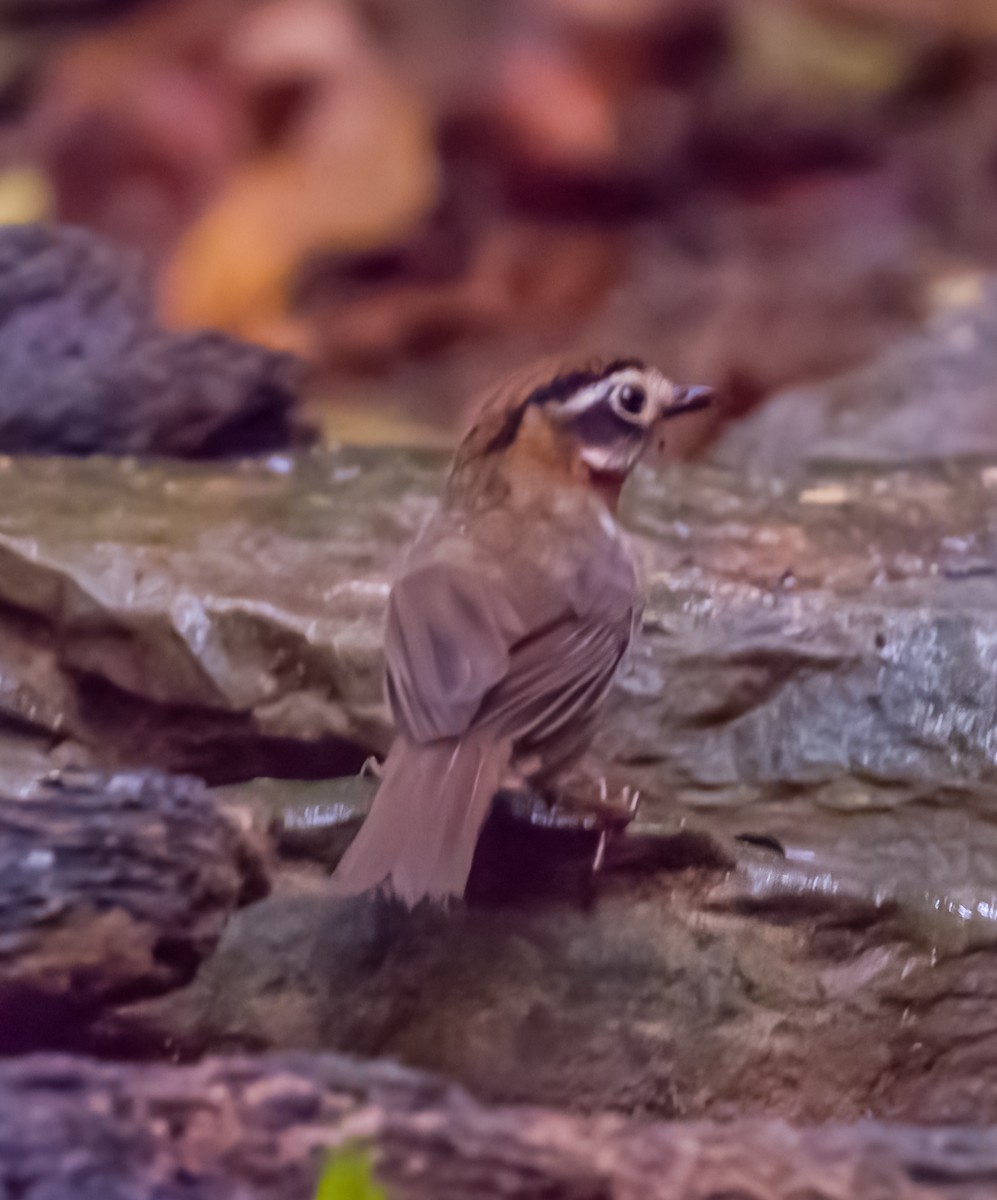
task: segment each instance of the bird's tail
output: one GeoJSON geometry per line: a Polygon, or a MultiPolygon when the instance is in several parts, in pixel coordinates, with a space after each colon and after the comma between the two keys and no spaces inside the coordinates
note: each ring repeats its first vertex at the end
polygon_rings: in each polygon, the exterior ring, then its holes
{"type": "Polygon", "coordinates": [[[332,880],[334,892],[345,897],[381,887],[411,907],[426,897],[437,901],[463,895],[479,833],[510,761],[510,741],[474,734],[422,744],[415,743],[399,734],[383,767],[382,780],[368,817],[338,866],[332,880]]]}

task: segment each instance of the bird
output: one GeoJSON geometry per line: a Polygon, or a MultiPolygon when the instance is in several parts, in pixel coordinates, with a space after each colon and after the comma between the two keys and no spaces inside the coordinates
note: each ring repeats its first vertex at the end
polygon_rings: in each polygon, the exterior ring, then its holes
{"type": "Polygon", "coordinates": [[[709,405],[711,388],[675,386],[661,371],[634,357],[602,362],[590,361],[516,376],[485,399],[457,450],[438,508],[414,543],[389,594],[385,646],[387,696],[397,729],[370,812],[333,874],[333,892],[344,897],[368,892],[395,897],[410,909],[425,901],[447,904],[463,896],[479,835],[494,796],[511,779],[547,789],[585,752],[643,608],[636,564],[616,515],[622,485],[648,446],[662,435],[663,422],[709,405]]]}

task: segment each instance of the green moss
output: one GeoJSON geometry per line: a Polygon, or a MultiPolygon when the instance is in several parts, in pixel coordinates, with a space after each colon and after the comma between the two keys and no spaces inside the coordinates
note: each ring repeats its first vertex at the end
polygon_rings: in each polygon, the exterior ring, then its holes
{"type": "Polygon", "coordinates": [[[315,1200],[387,1200],[386,1193],[376,1184],[368,1156],[359,1150],[341,1150],[329,1153],[317,1185],[315,1200]]]}

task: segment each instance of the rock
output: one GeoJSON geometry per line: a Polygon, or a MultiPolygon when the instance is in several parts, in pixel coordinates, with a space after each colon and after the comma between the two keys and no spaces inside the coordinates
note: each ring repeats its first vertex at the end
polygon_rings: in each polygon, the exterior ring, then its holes
{"type": "Polygon", "coordinates": [[[764,798],[778,784],[843,808],[867,807],[872,801],[912,801],[943,790],[993,786],[995,774],[990,742],[997,706],[987,632],[997,588],[997,550],[988,521],[997,474],[991,466],[956,462],[920,468],[875,469],[845,465],[814,471],[797,484],[755,480],[700,468],[647,479],[627,510],[643,542],[650,577],[644,629],[618,697],[622,719],[605,723],[604,752],[631,763],[635,779],[700,802],[740,803],[764,798]]]}
{"type": "MultiPolygon", "coordinates": [[[[561,881],[526,897],[409,916],[373,903],[332,901],[323,875],[280,877],[274,896],[234,916],[217,951],[188,988],[103,1016],[93,1040],[103,1054],[198,1056],[208,1050],[338,1049],[368,1056],[387,1055],[444,1073],[489,1100],[546,1104],[575,1111],[611,1110],[669,1118],[770,1114],[796,1121],[855,1120],[870,1113],[914,1122],[990,1121],[997,1110],[997,1077],[980,1056],[997,1038],[989,997],[997,983],[997,962],[986,944],[964,954],[934,946],[900,901],[887,896],[879,905],[835,884],[835,877],[816,856],[793,880],[774,850],[747,848],[734,868],[702,833],[698,840],[673,841],[673,861],[637,869],[609,865],[585,895],[565,878],[563,850],[548,854],[545,867],[561,881]],[[768,889],[744,896],[768,864],[768,889]]],[[[860,824],[842,830],[839,855],[879,831],[860,824]]],[[[894,868],[886,838],[866,853],[894,868]]],[[[826,832],[819,811],[802,807],[799,816],[826,832]]],[[[943,847],[958,863],[960,846],[943,847]]],[[[922,844],[921,870],[932,853],[922,844]]]]}
{"type": "MultiPolygon", "coordinates": [[[[433,505],[443,459],[431,454],[345,449],[330,455],[218,468],[56,460],[6,463],[0,474],[0,610],[5,626],[1,711],[44,738],[68,738],[119,761],[198,770],[217,782],[260,774],[308,776],[353,773],[368,752],[384,750],[391,734],[381,694],[381,623],[389,582],[405,546],[433,505]]],[[[986,633],[997,579],[997,554],[988,521],[997,470],[943,465],[913,469],[835,468],[791,486],[700,468],[641,474],[625,510],[648,566],[649,601],[643,630],[601,736],[599,754],[623,778],[672,803],[740,805],[765,799],[776,785],[847,807],[994,784],[990,737],[997,702],[986,633]]]]}
{"type": "MultiPolygon", "coordinates": [[[[997,1113],[997,1078],[949,1053],[958,1029],[971,1020],[979,1044],[997,1036],[988,1005],[964,1006],[993,986],[997,844],[989,814],[994,794],[996,557],[989,523],[995,468],[957,463],[913,468],[815,468],[794,485],[695,466],[638,477],[624,513],[647,564],[649,598],[643,631],[593,751],[594,765],[645,793],[639,822],[595,882],[579,873],[593,847],[581,835],[561,854],[501,833],[484,894],[438,929],[331,903],[324,881],[355,823],[353,784],[294,783],[296,798],[271,797],[265,818],[289,860],[272,899],[235,915],[215,953],[188,988],[102,1016],[90,1035],[108,1050],[302,1047],[386,1053],[441,1070],[493,1098],[666,1114],[760,1111],[820,1119],[886,1112],[916,1121],[997,1113]],[[531,860],[520,890],[495,898],[495,876],[515,876],[531,860]]],[[[199,769],[215,782],[254,775],[349,775],[391,736],[380,694],[381,616],[394,564],[435,499],[443,460],[432,454],[345,450],[233,467],[56,461],[8,463],[0,482],[0,587],[5,625],[2,705],[40,743],[61,737],[60,756],[199,769]]]]}
{"type": "Polygon", "coordinates": [[[235,915],[218,950],[191,986],[167,999],[139,1004],[104,1019],[93,1035],[102,1054],[156,1056],[168,1048],[188,1057],[210,1049],[333,1048],[368,1057],[386,1055],[442,1072],[490,1100],[549,1104],[584,1111],[608,1109],[669,1117],[750,1107],[799,1117],[851,1113],[886,1066],[884,1053],[848,1067],[841,1087],[827,1088],[832,1037],[808,1042],[814,1087],[795,1079],[795,1095],[779,1075],[787,1066],[773,1036],[771,1005],[791,1024],[815,1034],[814,1022],[789,987],[773,981],[763,1003],[751,994],[787,951],[773,944],[763,921],[718,915],[704,923],[702,897],[724,873],[692,861],[684,871],[608,875],[586,900],[575,890],[496,905],[475,904],[446,913],[418,912],[409,917],[391,906],[333,901],[321,876],[308,888],[282,881],[273,898],[235,915]]]}
{"type": "Polygon", "coordinates": [[[260,775],[325,776],[355,772],[373,747],[383,749],[390,735],[381,693],[379,650],[387,576],[403,542],[411,536],[438,481],[438,460],[377,459],[362,454],[294,463],[284,458],[219,470],[161,464],[138,470],[128,462],[60,459],[6,462],[0,475],[19,494],[0,518],[0,627],[0,709],[45,746],[61,740],[60,761],[158,766],[223,782],[260,775]]]}
{"type": "Polygon", "coordinates": [[[337,864],[368,813],[377,782],[373,775],[358,775],[312,782],[289,779],[257,779],[248,784],[238,784],[214,789],[214,793],[223,803],[247,812],[249,824],[269,833],[279,854],[289,861],[300,860],[322,864],[331,869],[337,864]]]}
{"type": "Polygon", "coordinates": [[[112,777],[54,778],[43,785],[0,796],[0,1052],[23,1051],[38,1045],[79,1045],[84,1041],[86,1024],[103,1006],[157,993],[186,982],[214,946],[225,920],[237,905],[266,891],[261,866],[244,839],[220,813],[202,786],[193,780],[137,774],[112,777]]]}
{"type": "Polygon", "coordinates": [[[82,228],[30,226],[7,226],[0,235],[0,452],[46,454],[149,454],[188,457],[232,456],[273,450],[301,440],[303,434],[294,414],[298,369],[291,358],[218,333],[167,333],[156,325],[150,287],[136,262],[82,228]]]}
{"type": "Polygon", "coordinates": [[[489,1108],[437,1079],[385,1064],[363,1064],[329,1056],[212,1059],[189,1067],[104,1065],[73,1058],[40,1058],[0,1064],[0,1187],[27,1200],[56,1196],[196,1196],[211,1200],[311,1200],[327,1151],[366,1148],[377,1181],[394,1200],[539,1199],[588,1200],[692,1200],[708,1196],[755,1200],[804,1195],[819,1200],[868,1200],[885,1195],[900,1200],[955,1200],[989,1194],[997,1185],[997,1134],[986,1128],[931,1130],[874,1123],[795,1129],[780,1121],[648,1124],[603,1117],[573,1118],[543,1109],[489,1108]]]}
{"type": "Polygon", "coordinates": [[[53,25],[61,20],[69,23],[72,29],[79,20],[105,19],[137,6],[142,0],[40,0],[5,0],[4,15],[20,28],[31,28],[37,24],[51,29],[53,25]]]}
{"type": "Polygon", "coordinates": [[[807,464],[860,462],[899,465],[911,462],[944,460],[958,455],[993,456],[997,451],[997,279],[965,280],[959,302],[936,315],[923,334],[899,341],[869,365],[819,383],[782,392],[749,417],[727,427],[714,449],[715,461],[764,473],[799,471],[807,464]]]}
{"type": "Polygon", "coordinates": [[[381,624],[390,576],[441,486],[441,456],[368,449],[228,466],[57,460],[8,462],[0,472],[0,711],[10,719],[3,747],[50,760],[193,768],[215,783],[281,775],[261,800],[256,784],[227,791],[218,801],[253,808],[285,858],[272,897],[237,914],[191,985],[102,1014],[87,1030],[88,1043],[112,1053],[304,1047],[384,1053],[445,1072],[488,1098],[667,1115],[760,1112],[809,1119],[852,1119],[871,1112],[916,1121],[997,1119],[997,1073],[958,1050],[968,1029],[975,1047],[997,1044],[989,994],[996,985],[997,837],[991,817],[997,785],[992,733],[997,724],[997,558],[991,516],[997,468],[984,462],[810,468],[796,484],[699,466],[638,475],[623,513],[646,563],[649,597],[641,636],[593,748],[593,766],[644,792],[640,819],[591,879],[592,833],[498,827],[470,905],[438,924],[331,902],[324,881],[362,811],[367,784],[304,782],[353,772],[391,737],[381,695],[381,624]]]}

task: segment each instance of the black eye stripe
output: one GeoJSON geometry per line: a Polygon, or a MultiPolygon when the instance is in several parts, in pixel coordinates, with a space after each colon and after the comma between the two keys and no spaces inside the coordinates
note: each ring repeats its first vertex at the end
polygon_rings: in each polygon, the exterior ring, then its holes
{"type": "Polygon", "coordinates": [[[579,414],[571,423],[577,437],[584,443],[591,446],[604,446],[619,443],[623,440],[643,436],[642,428],[620,416],[607,401],[601,401],[579,414]]]}
{"type": "Polygon", "coordinates": [[[525,404],[543,404],[553,401],[567,401],[577,392],[625,369],[645,370],[645,365],[641,360],[620,358],[600,367],[586,368],[564,373],[535,389],[526,399],[525,404]]]}
{"type": "MultiPolygon", "coordinates": [[[[620,371],[628,369],[645,370],[645,364],[640,358],[620,358],[600,366],[594,365],[562,373],[536,388],[518,405],[507,413],[504,421],[484,449],[484,454],[500,451],[510,446],[515,440],[527,408],[532,405],[542,406],[551,402],[566,402],[579,391],[620,371]]],[[[623,423],[617,414],[611,414],[618,426],[623,423]]]]}
{"type": "Polygon", "coordinates": [[[602,376],[598,372],[582,370],[568,373],[558,376],[537,388],[526,398],[525,405],[535,404],[542,405],[547,403],[568,401],[571,397],[582,389],[598,382],[602,376]]]}

